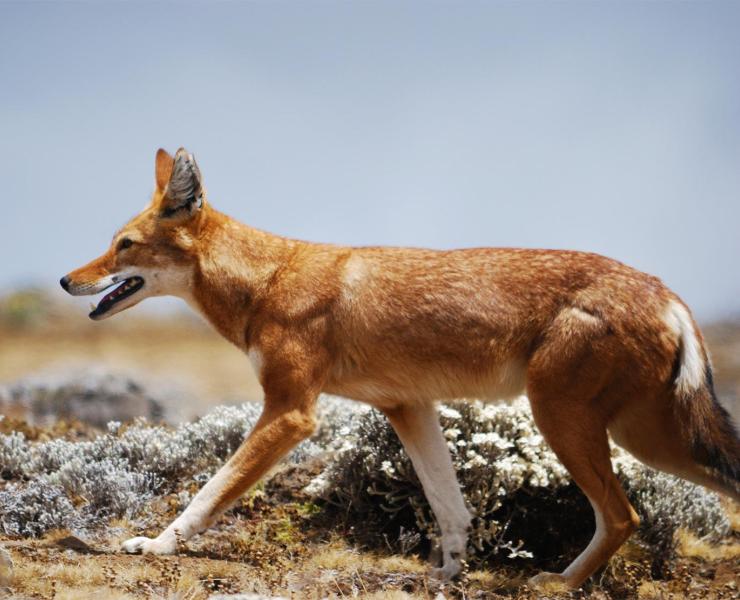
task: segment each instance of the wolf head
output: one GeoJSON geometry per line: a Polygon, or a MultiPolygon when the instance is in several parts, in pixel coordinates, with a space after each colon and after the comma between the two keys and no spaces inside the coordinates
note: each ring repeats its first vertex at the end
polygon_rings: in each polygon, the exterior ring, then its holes
{"type": "Polygon", "coordinates": [[[188,298],[197,259],[197,246],[208,212],[200,170],[192,154],[181,147],[173,157],[164,150],[158,150],[155,161],[155,188],[149,205],[115,234],[107,251],[99,257],[64,276],[60,281],[63,288],[72,295],[87,295],[96,294],[115,286],[113,290],[104,296],[89,315],[92,319],[101,320],[133,306],[150,296],[173,295],[188,298]]]}

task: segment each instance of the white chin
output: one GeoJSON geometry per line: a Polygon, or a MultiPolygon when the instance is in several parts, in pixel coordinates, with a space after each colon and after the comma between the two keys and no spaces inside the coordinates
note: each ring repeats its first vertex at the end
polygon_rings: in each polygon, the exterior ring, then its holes
{"type": "Polygon", "coordinates": [[[96,307],[89,315],[90,319],[97,321],[101,321],[117,314],[137,304],[140,300],[139,298],[135,299],[131,297],[132,302],[127,300],[118,304],[112,306],[103,312],[99,312],[99,307],[96,307]]]}

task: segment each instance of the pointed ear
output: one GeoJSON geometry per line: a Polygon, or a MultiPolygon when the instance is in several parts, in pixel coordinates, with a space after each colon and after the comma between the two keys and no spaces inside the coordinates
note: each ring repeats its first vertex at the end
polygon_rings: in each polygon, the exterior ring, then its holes
{"type": "Polygon", "coordinates": [[[156,153],[155,166],[155,180],[158,191],[163,192],[170,179],[173,170],[174,160],[172,156],[166,151],[160,148],[156,153]]]}
{"type": "Polygon", "coordinates": [[[167,218],[178,216],[191,216],[202,207],[203,199],[203,191],[200,171],[192,154],[188,153],[184,148],[180,148],[175,155],[170,177],[165,190],[160,206],[160,217],[167,218]]]}

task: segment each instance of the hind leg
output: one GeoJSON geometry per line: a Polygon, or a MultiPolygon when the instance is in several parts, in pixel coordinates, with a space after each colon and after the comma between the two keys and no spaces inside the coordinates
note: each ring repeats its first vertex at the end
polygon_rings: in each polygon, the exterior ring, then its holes
{"type": "Polygon", "coordinates": [[[620,389],[625,389],[630,372],[615,365],[619,358],[625,356],[625,351],[604,321],[596,315],[571,307],[563,310],[554,321],[530,361],[527,374],[527,391],[535,421],[543,436],[589,500],[595,514],[596,531],[589,545],[561,574],[543,573],[530,580],[535,585],[554,583],[561,587],[576,588],[609,559],[638,526],[639,520],[612,470],[606,426],[609,419],[621,403],[622,396],[616,386],[618,368],[620,389]]]}
{"type": "Polygon", "coordinates": [[[627,498],[612,469],[605,423],[598,412],[594,410],[591,402],[581,402],[571,399],[564,401],[558,398],[530,391],[530,399],[535,421],[542,434],[590,502],[595,514],[596,528],[595,534],[585,550],[560,574],[542,573],[532,578],[529,582],[536,586],[547,586],[553,584],[558,587],[577,588],[592,574],[607,561],[637,528],[640,520],[627,498]]]}

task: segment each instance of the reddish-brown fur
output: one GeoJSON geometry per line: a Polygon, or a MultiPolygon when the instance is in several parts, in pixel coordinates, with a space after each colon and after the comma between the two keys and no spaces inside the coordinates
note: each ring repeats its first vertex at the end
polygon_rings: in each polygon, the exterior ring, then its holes
{"type": "MultiPolygon", "coordinates": [[[[563,574],[542,574],[535,582],[578,586],[611,556],[636,527],[639,521],[611,469],[606,432],[644,461],[737,497],[737,485],[697,457],[697,443],[740,465],[737,439],[712,401],[708,382],[695,386],[691,399],[676,392],[676,365],[686,340],[701,349],[699,357],[687,354],[690,368],[709,361],[697,326],[683,318],[685,306],[660,280],[602,256],[580,252],[491,248],[444,251],[404,248],[352,248],[287,239],[250,228],[218,212],[208,202],[162,217],[175,203],[166,193],[173,173],[173,158],[160,149],[156,159],[156,189],[150,206],[117,234],[107,254],[67,276],[73,292],[82,293],[104,277],[124,272],[147,272],[145,292],[181,295],[224,336],[253,357],[265,392],[265,411],[251,436],[179,519],[157,539],[135,538],[127,550],[170,552],[173,528],[189,536],[208,525],[296,443],[312,433],[315,399],[323,390],[367,402],[386,412],[410,453],[421,478],[433,488],[436,464],[442,464],[439,437],[429,419],[423,420],[424,434],[414,432],[415,411],[425,412],[435,401],[469,397],[491,400],[527,392],[538,427],[593,504],[599,528],[590,546],[563,574]],[[123,237],[135,242],[130,249],[118,249],[123,237]],[[671,321],[684,327],[684,338],[671,328],[671,321]],[[666,318],[669,309],[680,317],[666,318]]],[[[458,504],[445,507],[443,498],[431,500],[451,548],[445,557],[444,575],[454,575],[462,550],[456,537],[468,523],[458,504]]],[[[452,475],[445,462],[443,477],[452,475]]]]}

